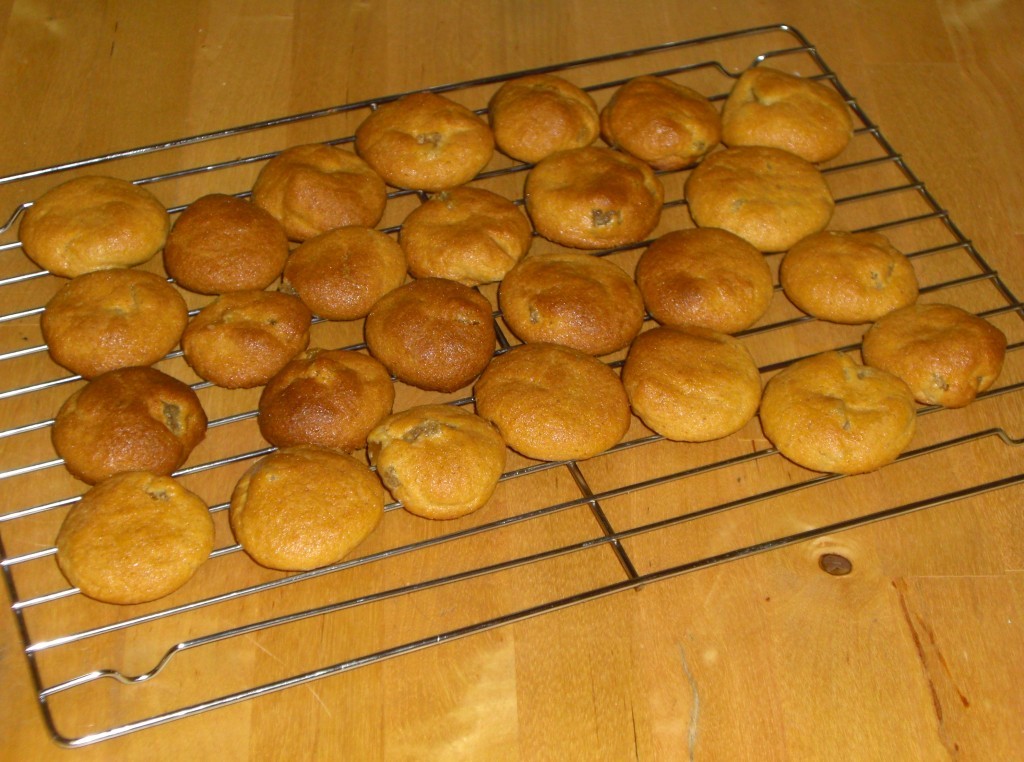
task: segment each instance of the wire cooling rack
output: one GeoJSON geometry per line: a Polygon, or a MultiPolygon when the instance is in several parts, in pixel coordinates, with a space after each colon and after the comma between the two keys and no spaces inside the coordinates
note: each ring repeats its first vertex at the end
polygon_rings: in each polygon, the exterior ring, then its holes
{"type": "MultiPolygon", "coordinates": [[[[855,114],[855,135],[849,149],[822,169],[838,202],[832,228],[881,231],[910,256],[922,286],[922,300],[955,303],[997,324],[1010,338],[1005,370],[996,386],[963,411],[921,408],[917,438],[897,462],[873,474],[850,478],[811,473],[786,462],[762,437],[756,420],[732,437],[702,446],[667,442],[635,422],[623,443],[589,462],[537,463],[513,455],[493,500],[476,514],[449,523],[426,522],[389,505],[382,526],[350,558],[329,567],[295,575],[270,572],[251,563],[227,531],[225,508],[234,482],[252,461],[270,451],[254,426],[257,391],[221,391],[195,377],[175,351],[159,367],[194,385],[212,419],[207,439],[176,477],[209,501],[218,529],[218,547],[194,579],[179,592],[152,604],[124,607],[97,604],[68,586],[55,567],[53,539],[68,506],[79,499],[83,486],[67,475],[48,443],[49,429],[60,402],[83,382],[49,362],[37,318],[61,281],[34,268],[21,252],[16,227],[25,209],[46,187],[79,174],[110,174],[148,185],[174,215],[200,194],[220,192],[245,196],[262,164],[286,146],[313,141],[347,144],[369,110],[401,93],[0,177],[0,191],[14,201],[0,240],[0,292],[5,309],[0,357],[0,536],[3,571],[42,715],[57,744],[83,746],[349,671],[372,663],[714,565],[1019,484],[1024,375],[1022,306],[897,153],[803,34],[784,24],[689,40],[431,88],[482,112],[500,82],[525,73],[557,72],[591,92],[600,105],[630,77],[649,72],[672,78],[721,101],[744,68],[765,64],[811,77],[837,89],[855,114]],[[864,502],[864,480],[875,486],[900,483],[912,498],[898,504],[864,502]],[[420,623],[388,633],[375,626],[377,612],[404,605],[420,623]],[[278,640],[311,644],[253,669],[251,653],[278,640]],[[347,651],[319,646],[315,628],[345,628],[347,651]]],[[[856,352],[864,327],[835,326],[803,316],[777,291],[771,310],[756,326],[740,334],[766,377],[797,359],[829,348],[856,352]]],[[[474,183],[520,200],[527,166],[498,156],[474,183]]],[[[684,172],[662,173],[667,198],[659,233],[691,226],[682,193],[684,172]]],[[[312,345],[361,348],[361,325],[316,321],[312,345]]],[[[394,235],[418,194],[393,191],[381,229],[394,235]]],[[[647,242],[600,253],[631,269],[647,242]]],[[[398,385],[396,409],[439,399],[398,385]]],[[[495,309],[499,353],[516,343],[495,309]]],[[[443,400],[469,405],[468,389],[443,400]]],[[[496,305],[494,286],[480,289],[496,305]]],[[[556,247],[538,238],[534,250],[556,247]]],[[[186,294],[193,311],[204,303],[186,294]]],[[[778,254],[767,259],[777,272],[778,254]]]]}

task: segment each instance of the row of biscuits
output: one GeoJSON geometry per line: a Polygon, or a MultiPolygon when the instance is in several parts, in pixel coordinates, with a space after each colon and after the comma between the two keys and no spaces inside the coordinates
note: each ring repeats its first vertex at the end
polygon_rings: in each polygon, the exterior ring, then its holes
{"type": "MultiPolygon", "coordinates": [[[[601,133],[612,148],[594,148],[595,130],[574,130],[579,144],[542,157],[511,146],[511,138],[546,133],[502,126],[541,108],[503,105],[516,87],[546,100],[554,90],[551,81],[507,83],[491,103],[492,132],[502,150],[537,163],[526,176],[525,215],[512,202],[480,189],[455,187],[473,178],[491,157],[483,120],[439,95],[417,94],[378,108],[356,132],[356,154],[330,146],[298,146],[268,163],[254,186],[251,203],[229,196],[205,196],[182,213],[162,246],[166,268],[179,287],[220,296],[181,329],[183,305],[153,307],[137,333],[149,340],[152,325],[170,326],[157,347],[94,369],[61,356],[61,347],[98,343],[53,329],[67,303],[66,330],[91,326],[88,304],[102,303],[108,325],[143,306],[134,270],[106,269],[136,262],[116,261],[75,277],[44,312],[44,334],[55,360],[93,381],[66,403],[54,425],[54,443],[71,471],[98,488],[127,470],[164,478],[183,463],[206,425],[201,406],[171,380],[158,392],[122,390],[163,385],[144,369],[180,340],[186,359],[201,377],[227,388],[262,386],[259,429],[280,450],[254,466],[236,487],[230,517],[237,539],[256,561],[275,568],[310,568],[338,560],[373,529],[383,507],[383,490],[372,490],[349,454],[366,446],[381,482],[412,511],[439,518],[461,515],[486,503],[504,467],[505,444],[530,457],[554,460],[589,458],[616,444],[628,429],[631,411],[670,440],[703,441],[730,434],[761,410],[764,430],[785,455],[811,468],[853,473],[878,467],[899,455],[914,430],[912,400],[868,434],[869,459],[843,451],[827,462],[807,458],[785,443],[787,424],[804,445],[823,424],[794,414],[798,402],[851,397],[840,430],[855,428],[848,410],[872,398],[875,372],[831,356],[794,391],[772,380],[762,404],[760,374],[741,342],[731,337],[763,316],[774,289],[762,252],[790,250],[784,262],[815,235],[839,240],[853,234],[825,232],[833,202],[814,162],[837,154],[849,138],[849,115],[833,90],[762,68],[743,75],[726,104],[721,123],[706,98],[657,77],[639,78],[622,87],[600,116],[601,133]],[[568,248],[594,250],[641,242],[658,223],[664,193],[652,168],[673,169],[694,164],[685,191],[697,229],[667,233],[646,249],[634,279],[609,261],[582,251],[526,256],[533,231],[568,248]],[[421,388],[452,392],[474,381],[478,417],[451,406],[392,413],[393,377],[421,388]],[[340,321],[364,317],[369,354],[308,347],[311,315],[340,321]],[[374,228],[386,202],[385,179],[389,185],[438,191],[404,223],[398,244],[374,228]],[[470,286],[500,280],[499,301],[505,321],[524,344],[494,358],[492,306],[470,286]],[[680,117],[667,153],[640,136],[665,113],[680,117]],[[145,411],[101,442],[88,434],[112,429],[104,400],[125,417],[125,396],[145,411]],[[741,128],[747,113],[778,104],[785,117],[775,132],[749,128],[776,120],[762,116],[741,128]],[[825,122],[831,147],[808,149],[807,125],[825,122]],[[621,378],[593,356],[628,348],[621,378]],[[468,461],[471,473],[459,484],[427,475],[458,474],[468,461]],[[639,334],[646,310],[663,326],[639,334]],[[120,293],[100,276],[133,280],[120,293]],[[264,291],[283,273],[287,293],[264,291]],[[309,504],[309,483],[328,499],[309,504]],[[155,439],[162,459],[144,462],[155,439]],[[130,292],[131,308],[109,306],[130,292]],[[720,133],[732,147],[713,152],[720,133]],[[831,379],[826,391],[814,386],[823,375],[831,379]]],[[[37,202],[22,226],[25,251],[43,265],[37,230],[58,231],[85,187],[74,180],[37,202]]],[[[58,540],[58,561],[70,580],[82,586],[68,537],[83,534],[77,519],[58,540]]],[[[794,303],[814,315],[814,299],[799,301],[799,283],[815,281],[815,264],[782,282],[794,303]]],[[[139,197],[114,180],[89,178],[88,200],[107,193],[139,197]]],[[[119,217],[107,227],[123,230],[124,203],[102,200],[119,217]]],[[[160,229],[149,201],[142,213],[152,233],[160,229]]],[[[87,585],[82,590],[101,599],[130,602],[87,585]]]]}
{"type": "MultiPolygon", "coordinates": [[[[473,179],[489,162],[496,145],[510,156],[539,163],[557,153],[591,147],[600,135],[615,153],[588,154],[598,165],[574,159],[569,166],[594,177],[595,184],[610,166],[606,181],[634,196],[621,176],[641,173],[646,192],[657,197],[659,184],[628,160],[619,167],[608,163],[627,156],[658,170],[687,168],[699,162],[723,140],[728,147],[769,146],[814,163],[839,154],[851,136],[852,121],[842,97],[826,86],[761,66],[743,73],[734,87],[720,115],[705,96],[662,77],[640,77],[623,84],[599,113],[591,95],[555,75],[536,75],[505,83],[491,100],[487,122],[456,102],[435,93],[415,93],[380,105],[359,125],[354,137],[355,153],[330,145],[302,145],[285,150],[265,165],[252,190],[253,205],[277,219],[289,239],[301,242],[333,228],[355,225],[374,227],[380,220],[387,201],[387,186],[434,192],[456,188],[473,179]]],[[[54,274],[66,278],[94,270],[142,264],[163,248],[170,223],[160,203],[141,186],[95,178],[69,183],[44,195],[25,215],[21,228],[22,245],[30,258],[54,274]],[[82,208],[102,209],[104,220],[82,225],[82,208]]],[[[190,238],[183,230],[165,255],[169,275],[200,294],[267,286],[274,278],[274,262],[282,266],[286,253],[277,231],[265,230],[255,262],[218,257],[218,250],[250,246],[260,238],[247,231],[242,241],[235,241],[230,226],[215,233],[199,224],[198,235],[190,238]],[[181,256],[176,243],[205,250],[181,256]]],[[[638,222],[621,219],[614,208],[598,208],[594,226],[631,229],[658,212],[643,198],[631,202],[643,207],[638,222]]],[[[533,176],[539,192],[557,190],[560,162],[533,176]]],[[[262,216],[255,210],[237,207],[203,210],[215,216],[239,214],[246,218],[262,216]]],[[[576,189],[592,183],[582,176],[568,179],[576,189]]],[[[541,202],[532,212],[557,212],[541,202]]],[[[239,221],[247,230],[257,222],[245,219],[239,221]]],[[[552,230],[577,224],[553,222],[552,230]]],[[[601,245],[594,239],[583,246],[601,245]]]]}

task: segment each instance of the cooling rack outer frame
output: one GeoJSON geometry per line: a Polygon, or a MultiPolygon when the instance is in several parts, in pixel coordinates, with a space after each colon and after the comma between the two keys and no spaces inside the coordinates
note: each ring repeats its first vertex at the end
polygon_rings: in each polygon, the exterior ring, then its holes
{"type": "MultiPolygon", "coordinates": [[[[594,494],[576,463],[564,464],[581,487],[582,496],[577,502],[592,509],[604,533],[586,546],[608,546],[619,554],[625,576],[621,580],[509,612],[496,617],[311,670],[135,721],[76,737],[63,734],[49,701],[56,687],[44,685],[37,660],[37,645],[29,632],[10,558],[0,539],[4,575],[43,718],[56,744],[71,748],[86,746],[349,671],[381,660],[399,656],[663,580],[877,522],[999,490],[1019,486],[1024,480],[1022,472],[921,499],[870,511],[848,519],[826,523],[812,529],[740,546],[724,552],[646,572],[638,572],[621,546],[642,533],[659,531],[661,525],[615,530],[601,512],[601,503],[616,496],[612,491],[594,494]]],[[[1020,314],[1020,303],[949,218],[865,114],[809,40],[791,25],[779,24],[678,41],[606,55],[425,88],[440,93],[496,84],[524,74],[561,72],[684,48],[697,48],[718,42],[775,33],[789,34],[795,42],[794,50],[809,54],[820,68],[821,76],[831,82],[850,105],[863,124],[907,178],[909,186],[922,195],[936,215],[980,267],[981,277],[1001,294],[1006,306],[1001,311],[1020,314]]],[[[406,94],[398,92],[381,97],[288,116],[21,172],[0,178],[1,185],[103,165],[109,162],[152,154],[373,107],[406,94]]],[[[952,440],[906,454],[908,459],[983,438],[997,438],[1008,446],[1019,446],[1021,442],[1000,429],[975,432],[961,440],[952,440]]],[[[171,649],[153,671],[129,679],[122,675],[82,675],[81,683],[102,677],[113,677],[126,683],[151,680],[176,653],[201,644],[186,641],[171,649]]],[[[765,492],[744,499],[723,503],[684,518],[665,522],[669,526],[734,509],[770,494],[765,492]]],[[[749,64],[758,65],[780,51],[772,49],[755,55],[749,64]]],[[[30,201],[14,211],[3,229],[9,230],[30,201]]],[[[823,475],[795,488],[800,489],[836,479],[823,475]]],[[[274,153],[246,157],[243,162],[264,161],[274,153]]],[[[650,444],[640,440],[622,444],[621,450],[650,444]]],[[[141,179],[144,183],[164,181],[166,175],[141,179]]],[[[765,449],[756,457],[772,457],[775,451],[765,449]]],[[[648,485],[636,483],[627,488],[638,491],[648,485]]],[[[518,560],[521,564],[539,561],[539,557],[518,560]]],[[[771,371],[795,358],[761,370],[771,371]]],[[[302,612],[301,616],[314,615],[319,612],[302,612]]],[[[336,142],[350,142],[350,135],[336,142]]]]}

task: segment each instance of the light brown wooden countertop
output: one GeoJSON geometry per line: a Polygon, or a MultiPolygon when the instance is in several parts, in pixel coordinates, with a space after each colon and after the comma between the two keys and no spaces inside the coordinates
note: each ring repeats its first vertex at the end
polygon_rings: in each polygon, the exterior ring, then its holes
{"type": "MultiPolygon", "coordinates": [[[[1014,486],[678,576],[75,751],[62,751],[50,740],[40,717],[13,615],[0,615],[0,757],[7,759],[452,759],[595,760],[1014,759],[1024,747],[1024,489],[1014,486]],[[836,577],[821,570],[818,558],[829,551],[852,561],[853,573],[836,577]]],[[[1017,2],[634,2],[438,2],[56,2],[0,1],[0,89],[5,95],[0,131],[0,175],[378,96],[766,24],[789,23],[807,36],[858,102],[1018,298],[1024,289],[1024,5],[1017,2]]],[[[571,558],[521,576],[479,582],[456,601],[436,592],[385,602],[360,619],[347,613],[317,618],[281,633],[246,635],[176,666],[183,682],[206,670],[228,691],[318,666],[317,656],[371,650],[532,603],[524,580],[567,596],[579,578],[598,586],[616,578],[615,563],[571,558]]],[[[758,530],[792,532],[843,518],[845,504],[896,506],[1024,469],[1022,450],[990,438],[716,518],[696,533],[705,554],[760,541],[758,530]]],[[[724,501],[797,473],[776,458],[608,504],[618,521],[717,495],[724,501]]],[[[340,592],[309,584],[286,597],[248,599],[160,631],[174,642],[203,632],[203,616],[260,619],[326,602],[346,591],[402,585],[416,578],[416,561],[397,560],[372,579],[357,568],[340,592]]],[[[1024,437],[1024,394],[997,397],[958,417],[926,416],[922,443],[1000,423],[1011,437],[1024,437]]],[[[464,553],[499,558],[507,546],[519,552],[580,539],[568,510],[533,532],[504,531],[495,545],[469,542],[438,564],[437,573],[461,569],[464,553]]],[[[630,478],[686,465],[671,449],[654,447],[617,465],[581,467],[593,485],[615,485],[619,469],[635,469],[630,478]]],[[[575,485],[568,474],[545,481],[509,483],[503,500],[538,505],[571,499],[575,485]]],[[[106,643],[126,673],[147,670],[164,650],[128,635],[106,643]]],[[[1,439],[5,462],[27,463],[54,457],[43,437],[1,439]]],[[[687,560],[687,534],[672,532],[636,546],[642,558],[687,560]]],[[[238,145],[252,153],[279,149],[309,135],[297,126],[243,138],[238,145]]],[[[0,429],[51,416],[63,393],[36,395],[0,429]]],[[[41,356],[4,367],[2,390],[30,382],[47,359],[41,356]]],[[[31,319],[2,324],[3,352],[31,343],[31,319]]],[[[89,733],[89,704],[54,701],[68,727],[89,733]]],[[[394,544],[425,530],[395,511],[381,541],[394,544]]],[[[68,493],[76,483],[64,474],[39,477],[39,503],[68,493]]],[[[754,421],[720,457],[766,447],[754,421]]],[[[44,519],[9,554],[45,546],[56,525],[44,519]]],[[[224,566],[225,586],[261,579],[239,558],[224,566]]],[[[175,681],[173,668],[139,690],[140,706],[158,702],[162,678],[175,681]]],[[[4,513],[27,504],[0,481],[4,513]]],[[[0,185],[0,218],[11,213],[13,192],[0,185]]],[[[47,286],[29,283],[36,304],[47,286]]]]}

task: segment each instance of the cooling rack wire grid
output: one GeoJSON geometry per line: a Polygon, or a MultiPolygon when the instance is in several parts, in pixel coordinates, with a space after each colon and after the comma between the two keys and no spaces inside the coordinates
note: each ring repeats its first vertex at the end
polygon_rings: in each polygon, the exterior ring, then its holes
{"type": "MultiPolygon", "coordinates": [[[[350,143],[356,126],[372,109],[400,93],[0,177],[0,191],[12,202],[0,243],[3,343],[0,353],[5,382],[0,389],[0,546],[4,576],[44,720],[57,743],[70,747],[87,745],[320,679],[622,591],[871,523],[999,491],[1024,481],[1020,466],[1024,317],[1021,304],[872,122],[809,41],[795,28],[778,24],[429,88],[484,113],[488,98],[503,81],[530,72],[556,72],[585,88],[603,105],[618,86],[639,73],[667,76],[721,102],[742,70],[763,63],[814,78],[837,90],[851,107],[857,127],[850,148],[822,168],[837,202],[833,229],[883,231],[914,263],[923,300],[955,303],[995,323],[1010,339],[1005,368],[996,386],[963,411],[920,407],[918,436],[897,462],[875,473],[853,478],[807,472],[784,460],[761,436],[757,421],[725,440],[699,445],[667,442],[635,421],[625,440],[602,456],[583,462],[537,463],[513,455],[493,500],[482,510],[453,522],[426,522],[390,505],[379,530],[350,557],[330,567],[291,575],[254,566],[229,535],[225,507],[235,480],[254,460],[271,451],[254,425],[258,390],[227,392],[198,379],[175,351],[158,366],[194,386],[211,418],[207,439],[176,477],[210,502],[219,542],[209,561],[185,588],[155,603],[126,607],[97,604],[70,588],[55,566],[53,538],[67,508],[82,492],[49,447],[49,429],[60,402],[83,382],[49,362],[38,327],[39,314],[60,280],[31,266],[17,242],[17,223],[32,199],[59,181],[81,174],[111,174],[148,186],[176,214],[201,194],[216,192],[245,196],[262,164],[287,146],[308,142],[350,143]],[[353,631],[347,651],[307,649],[259,672],[236,668],[255,647],[249,638],[314,643],[316,626],[353,631]],[[362,624],[382,606],[443,611],[399,632],[380,632],[362,624]],[[915,498],[897,504],[865,503],[856,480],[913,482],[915,498]],[[64,726],[70,705],[89,708],[87,725],[64,726]]],[[[740,336],[766,378],[798,358],[833,348],[856,353],[863,328],[825,324],[799,313],[778,290],[768,315],[740,336]]],[[[527,166],[498,155],[474,183],[520,201],[527,166]]],[[[667,192],[660,232],[691,225],[682,192],[687,171],[660,173],[667,192]]],[[[362,349],[361,325],[316,320],[311,345],[362,349]]],[[[414,192],[392,191],[382,229],[394,236],[405,214],[423,199],[414,192]]],[[[399,383],[396,410],[426,401],[471,404],[470,392],[429,397],[399,383]]],[[[493,285],[480,288],[495,306],[499,354],[517,342],[502,322],[493,285]]],[[[647,243],[600,252],[630,270],[647,243]]],[[[555,246],[539,239],[533,250],[555,246]]],[[[605,359],[618,368],[622,354],[605,359]]],[[[191,294],[193,312],[204,303],[191,294]]],[[[768,255],[775,273],[779,255],[768,255]]]]}

